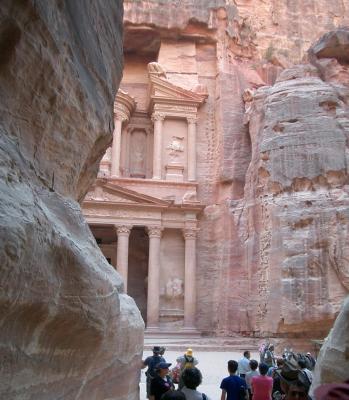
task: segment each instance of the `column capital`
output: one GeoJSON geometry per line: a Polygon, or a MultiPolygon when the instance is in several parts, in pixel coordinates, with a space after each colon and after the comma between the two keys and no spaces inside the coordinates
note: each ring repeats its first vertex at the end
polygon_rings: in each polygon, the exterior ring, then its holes
{"type": "Polygon", "coordinates": [[[128,117],[125,115],[120,114],[116,114],[115,116],[114,114],[114,120],[116,121],[120,121],[122,123],[126,121],[128,121],[128,117]]]}
{"type": "Polygon", "coordinates": [[[163,227],[159,226],[149,226],[151,227],[147,227],[147,232],[149,237],[156,237],[161,238],[162,233],[163,229],[163,227]]]}
{"type": "Polygon", "coordinates": [[[197,228],[183,228],[182,230],[184,238],[187,239],[196,239],[197,235],[197,232],[200,230],[197,228]]]}
{"type": "Polygon", "coordinates": [[[165,114],[163,113],[157,112],[155,112],[153,113],[151,118],[153,122],[158,121],[163,121],[165,118],[165,114]]]}
{"type": "Polygon", "coordinates": [[[198,122],[198,118],[195,116],[187,116],[187,119],[186,117],[188,124],[196,124],[198,122]]]}
{"type": "Polygon", "coordinates": [[[121,235],[130,235],[130,234],[132,227],[131,225],[115,225],[115,229],[118,236],[121,235]]]}

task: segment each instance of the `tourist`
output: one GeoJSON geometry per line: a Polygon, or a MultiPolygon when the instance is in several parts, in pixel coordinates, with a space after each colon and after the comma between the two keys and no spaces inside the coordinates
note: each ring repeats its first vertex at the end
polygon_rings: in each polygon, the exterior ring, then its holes
{"type": "Polygon", "coordinates": [[[250,371],[250,352],[248,351],[244,351],[243,356],[238,362],[238,371],[239,375],[241,378],[245,378],[246,374],[246,373],[250,371]]]}
{"type": "Polygon", "coordinates": [[[264,363],[259,363],[259,371],[260,375],[252,377],[251,382],[252,391],[254,400],[271,400],[273,383],[273,379],[267,375],[268,369],[268,365],[264,363]]]}
{"type": "Polygon", "coordinates": [[[310,352],[307,352],[305,357],[306,357],[307,363],[307,365],[308,363],[307,368],[312,371],[313,370],[314,370],[316,362],[315,358],[312,356],[310,352]]]}
{"type": "Polygon", "coordinates": [[[239,400],[245,396],[245,399],[249,399],[248,395],[247,386],[245,380],[236,375],[238,367],[238,363],[234,360],[228,360],[228,368],[229,376],[223,379],[221,383],[220,388],[222,389],[221,400],[239,400]]]}
{"type": "Polygon", "coordinates": [[[186,400],[211,400],[205,394],[200,392],[196,390],[198,386],[202,383],[202,375],[200,370],[194,367],[195,368],[187,368],[183,370],[182,377],[184,385],[180,390],[185,396],[186,400]]]}
{"type": "Polygon", "coordinates": [[[281,397],[283,394],[282,388],[281,387],[280,378],[278,374],[276,372],[277,369],[281,369],[283,367],[284,363],[284,359],[282,358],[277,358],[276,363],[277,365],[275,369],[273,369],[273,375],[272,373],[273,382],[272,397],[275,398],[281,398],[281,397]],[[275,393],[275,397],[274,395],[275,393]]]}
{"type": "Polygon", "coordinates": [[[148,357],[143,361],[142,362],[142,368],[148,367],[147,371],[146,372],[146,386],[147,398],[149,398],[150,394],[150,388],[151,380],[155,378],[156,374],[156,366],[161,362],[166,362],[166,360],[160,355],[161,351],[161,347],[159,346],[154,346],[152,350],[153,351],[153,355],[148,357]]]}
{"type": "Polygon", "coordinates": [[[308,380],[297,364],[292,360],[288,361],[284,361],[282,368],[276,370],[275,373],[279,375],[281,388],[284,394],[283,400],[305,400],[309,399],[308,394],[309,389],[310,385],[308,380]]]}
{"type": "Polygon", "coordinates": [[[267,374],[267,376],[274,377],[275,373],[274,375],[275,370],[282,367],[284,360],[283,358],[277,358],[276,361],[276,365],[269,367],[267,374]]]}
{"type": "Polygon", "coordinates": [[[166,392],[162,395],[161,400],[186,400],[186,396],[181,391],[175,390],[171,390],[166,392]]]}
{"type": "Polygon", "coordinates": [[[250,371],[246,373],[245,379],[247,387],[249,394],[250,400],[252,399],[251,382],[251,380],[253,376],[257,376],[259,375],[259,371],[257,371],[258,363],[256,360],[250,360],[249,365],[250,363],[250,371]]]}
{"type": "Polygon", "coordinates": [[[180,368],[179,388],[180,390],[183,386],[182,375],[183,371],[187,368],[193,368],[198,364],[198,360],[193,356],[193,350],[190,348],[188,348],[183,356],[178,357],[176,360],[180,368]]]}
{"type": "Polygon", "coordinates": [[[298,359],[298,364],[301,369],[301,370],[305,375],[307,378],[309,382],[309,385],[311,385],[313,379],[313,375],[311,371],[307,368],[307,364],[305,360],[304,359],[300,359],[299,361],[298,359]]]}
{"type": "Polygon", "coordinates": [[[268,366],[268,368],[272,367],[275,365],[274,348],[274,347],[271,343],[264,353],[264,359],[263,363],[267,364],[268,366]]]}
{"type": "Polygon", "coordinates": [[[160,400],[163,394],[170,390],[174,390],[174,386],[171,379],[168,375],[169,371],[169,367],[171,366],[171,363],[161,362],[157,365],[156,369],[156,376],[151,380],[150,387],[150,395],[149,400],[160,400]]]}

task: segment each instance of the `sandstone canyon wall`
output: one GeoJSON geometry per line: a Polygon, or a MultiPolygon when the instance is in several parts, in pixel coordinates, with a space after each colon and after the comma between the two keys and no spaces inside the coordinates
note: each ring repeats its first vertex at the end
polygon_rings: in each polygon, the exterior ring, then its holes
{"type": "Polygon", "coordinates": [[[79,204],[97,173],[99,161],[112,138],[113,122],[113,102],[122,72],[122,1],[107,0],[89,2],[79,1],[36,1],[16,2],[5,0],[0,5],[0,91],[1,98],[0,145],[0,255],[0,344],[1,364],[0,399],[99,399],[138,399],[138,367],[143,345],[143,322],[133,300],[124,294],[122,280],[101,254],[82,216],[79,204]]]}
{"type": "MultiPolygon", "coordinates": [[[[125,59],[137,54],[162,64],[170,81],[189,89],[204,87],[209,95],[199,112],[197,143],[199,198],[207,206],[200,220],[200,231],[198,241],[198,327],[203,333],[226,335],[236,332],[256,335],[316,337],[326,335],[348,290],[347,232],[348,226],[347,160],[348,108],[346,61],[340,59],[333,53],[308,56],[314,64],[295,65],[308,60],[307,49],[325,32],[349,24],[349,7],[345,1],[326,2],[322,1],[199,1],[139,1],[125,0],[125,59]]],[[[137,97],[146,86],[128,84],[125,89],[137,97]]]]}

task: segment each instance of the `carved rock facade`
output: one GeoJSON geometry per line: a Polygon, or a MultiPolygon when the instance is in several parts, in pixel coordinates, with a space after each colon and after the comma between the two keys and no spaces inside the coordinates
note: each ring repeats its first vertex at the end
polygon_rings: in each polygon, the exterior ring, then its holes
{"type": "MultiPolygon", "coordinates": [[[[113,147],[104,157],[99,177],[84,205],[85,214],[96,238],[111,264],[117,265],[119,240],[113,225],[132,225],[128,245],[124,244],[123,274],[128,290],[136,300],[147,323],[149,308],[150,238],[147,233],[154,226],[160,229],[154,262],[159,273],[151,283],[158,291],[151,299],[152,329],[186,328],[185,319],[201,333],[228,335],[236,333],[260,336],[316,338],[326,335],[348,290],[347,243],[347,151],[346,138],[348,134],[347,105],[348,69],[344,61],[328,48],[335,42],[345,47],[346,29],[341,29],[327,36],[307,56],[306,49],[328,30],[349,23],[348,8],[344,3],[310,2],[305,10],[303,2],[204,1],[198,6],[190,1],[170,2],[162,0],[141,2],[125,0],[125,68],[121,88],[128,100],[127,117],[114,133],[113,147]],[[195,244],[180,232],[188,228],[195,230],[195,244]],[[192,252],[196,248],[189,264],[196,268],[186,269],[186,255],[192,252]],[[179,288],[183,282],[183,294],[176,296],[169,295],[179,288]],[[141,265],[142,273],[135,280],[135,265],[141,265]],[[195,279],[188,280],[188,270],[196,273],[195,279]],[[297,66],[303,58],[312,61],[297,66]],[[185,288],[192,284],[194,295],[185,288]],[[322,58],[321,54],[336,58],[322,58]]],[[[127,103],[116,100],[116,108],[127,103]]]]}
{"type": "Polygon", "coordinates": [[[122,4],[114,1],[95,1],[88,6],[82,1],[47,2],[43,1],[14,2],[5,0],[0,7],[0,89],[2,106],[0,129],[0,256],[0,340],[1,366],[0,397],[10,399],[123,399],[136,399],[138,394],[138,367],[143,345],[143,322],[133,300],[124,293],[120,277],[108,264],[98,248],[82,215],[78,200],[84,197],[97,172],[100,159],[112,138],[113,114],[112,104],[122,71],[122,4]]]}

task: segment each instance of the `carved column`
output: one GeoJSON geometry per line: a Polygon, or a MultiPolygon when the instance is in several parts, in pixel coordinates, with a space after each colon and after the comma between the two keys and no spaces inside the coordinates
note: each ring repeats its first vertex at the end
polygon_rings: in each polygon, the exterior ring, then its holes
{"type": "Polygon", "coordinates": [[[154,227],[148,227],[149,245],[149,253],[148,276],[148,287],[147,310],[147,328],[158,328],[159,324],[159,307],[160,285],[160,244],[162,228],[159,226],[154,227]]]}
{"type": "Polygon", "coordinates": [[[191,329],[195,329],[196,309],[196,242],[197,228],[183,228],[183,234],[185,241],[185,271],[184,294],[184,328],[191,329]]]}
{"type": "Polygon", "coordinates": [[[196,129],[197,119],[194,117],[189,117],[187,118],[188,126],[188,180],[191,181],[195,181],[196,179],[196,129]]]}
{"type": "Polygon", "coordinates": [[[116,231],[118,240],[117,241],[117,270],[123,278],[124,282],[124,287],[126,294],[127,292],[128,270],[128,259],[129,241],[129,237],[132,227],[130,226],[123,225],[121,226],[115,226],[116,231]]]}
{"type": "Polygon", "coordinates": [[[115,116],[115,120],[114,124],[115,124],[113,135],[112,149],[111,154],[111,176],[112,178],[116,178],[120,176],[120,162],[121,140],[122,124],[126,119],[127,118],[120,116],[115,116]]]}
{"type": "Polygon", "coordinates": [[[154,113],[152,117],[154,124],[154,140],[153,163],[153,179],[162,179],[162,134],[163,122],[165,118],[164,114],[158,113],[154,113]]]}

